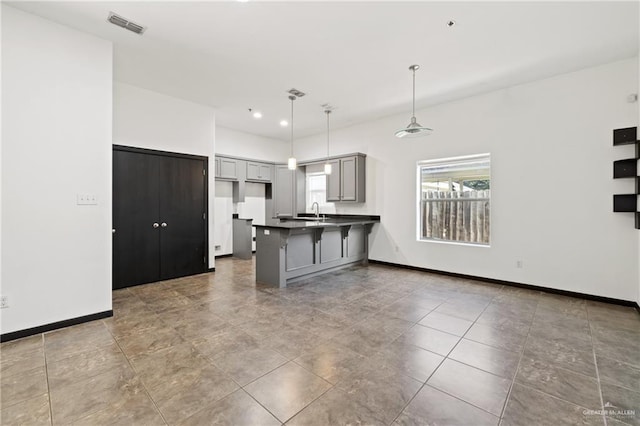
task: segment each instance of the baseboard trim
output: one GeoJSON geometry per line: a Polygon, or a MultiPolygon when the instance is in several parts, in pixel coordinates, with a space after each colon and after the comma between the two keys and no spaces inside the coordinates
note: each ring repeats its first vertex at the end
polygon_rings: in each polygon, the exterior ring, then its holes
{"type": "Polygon", "coordinates": [[[208,272],[215,272],[215,267],[210,267],[212,268],[208,268],[208,272]]]}
{"type": "Polygon", "coordinates": [[[0,342],[5,342],[22,338],[59,329],[109,317],[113,317],[113,309],[84,316],[61,321],[27,329],[21,330],[0,335],[0,342]]]}
{"type": "Polygon", "coordinates": [[[215,259],[222,258],[232,257],[234,255],[232,254],[224,254],[220,255],[217,255],[216,254],[215,259]]]}
{"type": "Polygon", "coordinates": [[[640,306],[637,302],[582,293],[528,284],[490,278],[451,272],[400,264],[377,260],[370,259],[369,263],[397,267],[412,270],[437,274],[467,279],[522,288],[549,293],[595,301],[631,307],[636,308],[640,314],[640,306]]]}

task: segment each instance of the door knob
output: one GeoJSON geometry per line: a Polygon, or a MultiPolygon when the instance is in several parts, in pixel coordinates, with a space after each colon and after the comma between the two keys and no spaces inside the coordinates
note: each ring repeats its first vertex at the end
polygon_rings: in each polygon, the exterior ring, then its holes
{"type": "Polygon", "coordinates": [[[116,229],[112,229],[112,234],[115,234],[116,233],[116,229]]]}
{"type": "Polygon", "coordinates": [[[152,224],[153,228],[158,228],[160,225],[156,222],[152,224]]]}
{"type": "Polygon", "coordinates": [[[166,226],[167,228],[167,223],[163,222],[162,221],[161,227],[165,228],[166,226]]]}

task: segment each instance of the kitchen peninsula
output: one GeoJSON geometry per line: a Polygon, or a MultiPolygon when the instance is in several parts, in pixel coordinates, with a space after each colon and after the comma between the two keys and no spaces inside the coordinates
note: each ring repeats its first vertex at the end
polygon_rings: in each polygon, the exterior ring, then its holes
{"type": "Polygon", "coordinates": [[[253,225],[257,228],[256,237],[256,281],[284,288],[290,283],[338,269],[356,263],[366,264],[368,260],[368,236],[374,224],[380,221],[379,216],[342,215],[323,218],[305,217],[268,220],[264,225],[253,225]]]}

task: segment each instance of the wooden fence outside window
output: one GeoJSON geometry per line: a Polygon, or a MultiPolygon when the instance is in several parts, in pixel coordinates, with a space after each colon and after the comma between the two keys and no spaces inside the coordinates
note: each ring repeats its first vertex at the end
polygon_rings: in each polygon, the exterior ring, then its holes
{"type": "Polygon", "coordinates": [[[474,190],[461,192],[457,191],[423,191],[421,203],[421,238],[439,240],[465,242],[481,244],[490,244],[490,190],[474,190]]]}

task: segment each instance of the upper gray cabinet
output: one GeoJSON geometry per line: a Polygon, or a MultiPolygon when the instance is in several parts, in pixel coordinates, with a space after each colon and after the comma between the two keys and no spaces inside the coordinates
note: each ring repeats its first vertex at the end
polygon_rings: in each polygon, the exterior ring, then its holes
{"type": "Polygon", "coordinates": [[[275,165],[275,180],[273,196],[273,216],[294,216],[305,211],[305,166],[300,166],[295,170],[289,170],[287,165],[275,165]]]}
{"type": "Polygon", "coordinates": [[[247,180],[257,181],[262,182],[272,182],[272,171],[273,167],[271,164],[251,161],[248,160],[246,174],[247,172],[247,180]]]}
{"type": "Polygon", "coordinates": [[[217,178],[220,177],[220,159],[219,157],[215,157],[215,175],[213,175],[217,178]]]}
{"type": "Polygon", "coordinates": [[[294,173],[286,166],[276,165],[275,170],[276,174],[274,194],[274,212],[276,217],[281,216],[294,216],[295,211],[294,202],[295,189],[294,188],[294,173]]]}
{"type": "Polygon", "coordinates": [[[326,176],[327,181],[326,185],[327,191],[327,201],[332,202],[365,202],[366,196],[366,188],[365,184],[366,178],[366,156],[359,154],[334,159],[328,162],[332,165],[332,173],[326,176]]]}
{"type": "Polygon", "coordinates": [[[238,180],[240,176],[240,169],[245,162],[244,161],[231,158],[221,157],[216,157],[215,160],[216,170],[215,177],[221,179],[234,180],[238,180]]]}

